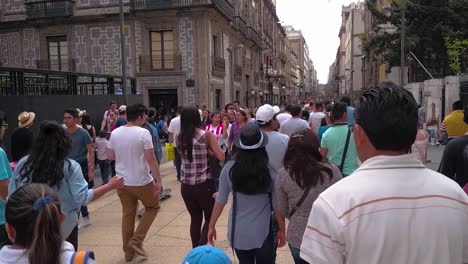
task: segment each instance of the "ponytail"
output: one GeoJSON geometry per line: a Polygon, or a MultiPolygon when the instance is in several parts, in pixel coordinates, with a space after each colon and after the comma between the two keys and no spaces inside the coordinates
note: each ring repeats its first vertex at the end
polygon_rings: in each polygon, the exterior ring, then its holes
{"type": "Polygon", "coordinates": [[[60,256],[63,240],[61,234],[61,226],[60,222],[61,210],[59,200],[56,194],[51,188],[44,184],[30,184],[22,187],[15,191],[8,201],[6,207],[6,222],[15,229],[15,233],[14,244],[25,248],[30,264],[40,264],[44,263],[53,264],[60,264],[60,256]]]}

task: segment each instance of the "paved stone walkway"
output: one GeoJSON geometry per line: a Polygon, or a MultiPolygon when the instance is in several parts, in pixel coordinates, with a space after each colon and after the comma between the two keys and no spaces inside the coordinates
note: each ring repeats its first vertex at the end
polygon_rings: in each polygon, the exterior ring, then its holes
{"type": "MultiPolygon", "coordinates": [[[[176,181],[175,170],[171,162],[161,165],[161,176],[163,177],[164,187],[173,188],[172,197],[162,202],[161,209],[152,226],[145,241],[144,246],[150,256],[144,263],[179,264],[191,249],[191,245],[189,232],[190,218],[180,194],[180,184],[176,181]]],[[[82,250],[89,249],[95,251],[98,263],[105,264],[125,263],[122,249],[121,228],[121,203],[115,191],[92,203],[88,207],[90,211],[91,226],[79,232],[79,243],[82,250]]],[[[232,260],[234,260],[227,241],[227,219],[230,205],[227,205],[217,225],[218,240],[216,245],[226,251],[232,260]]],[[[437,169],[444,147],[440,146],[429,146],[428,159],[433,160],[427,167],[437,169]]],[[[288,264],[293,263],[288,247],[278,249],[277,264],[288,264]]]]}

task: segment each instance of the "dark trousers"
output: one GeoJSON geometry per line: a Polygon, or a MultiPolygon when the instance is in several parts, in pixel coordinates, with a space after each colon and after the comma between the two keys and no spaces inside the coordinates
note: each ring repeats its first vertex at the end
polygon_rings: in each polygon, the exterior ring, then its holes
{"type": "Polygon", "coordinates": [[[109,179],[110,169],[110,164],[108,160],[98,160],[98,162],[100,170],[102,181],[103,184],[107,184],[109,179]]]}
{"type": "Polygon", "coordinates": [[[68,242],[74,246],[76,252],[78,249],[78,226],[75,226],[75,227],[71,233],[66,240],[68,242]]]}
{"type": "Polygon", "coordinates": [[[235,249],[235,252],[239,260],[239,264],[274,264],[274,254],[275,256],[274,247],[274,242],[273,233],[271,229],[269,234],[265,240],[261,248],[254,249],[250,250],[243,250],[235,249]]]}
{"type": "MultiPolygon", "coordinates": [[[[94,185],[94,181],[92,182],[89,181],[88,172],[88,164],[87,160],[82,161],[78,162],[81,168],[84,178],[88,184],[88,188],[91,189],[92,189],[94,185]]],[[[80,210],[83,217],[88,217],[89,215],[88,209],[86,205],[84,206],[82,206],[80,210]]]]}
{"type": "Polygon", "coordinates": [[[181,156],[177,148],[174,148],[174,150],[175,158],[173,162],[175,167],[176,167],[177,176],[177,180],[181,181],[180,180],[181,164],[181,156]]]}
{"type": "Polygon", "coordinates": [[[288,244],[295,264],[307,264],[307,262],[300,258],[300,248],[297,248],[293,246],[290,244],[288,244]]]}
{"type": "Polygon", "coordinates": [[[3,225],[0,225],[0,250],[3,246],[10,245],[11,245],[11,242],[6,231],[4,223],[3,225]]]}
{"type": "Polygon", "coordinates": [[[207,244],[207,238],[208,228],[215,200],[214,201],[213,195],[216,191],[214,181],[208,179],[208,181],[195,185],[181,184],[181,193],[186,206],[191,218],[190,231],[193,249],[198,246],[207,244]],[[204,218],[204,224],[203,221],[203,216],[204,218]]]}

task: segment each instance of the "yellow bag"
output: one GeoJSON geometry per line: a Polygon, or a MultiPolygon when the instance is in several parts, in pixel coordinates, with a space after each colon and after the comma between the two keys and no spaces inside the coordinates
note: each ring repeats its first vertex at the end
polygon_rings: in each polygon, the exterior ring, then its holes
{"type": "Polygon", "coordinates": [[[165,147],[166,155],[166,160],[169,161],[175,160],[174,146],[170,143],[166,143],[165,147]]]}

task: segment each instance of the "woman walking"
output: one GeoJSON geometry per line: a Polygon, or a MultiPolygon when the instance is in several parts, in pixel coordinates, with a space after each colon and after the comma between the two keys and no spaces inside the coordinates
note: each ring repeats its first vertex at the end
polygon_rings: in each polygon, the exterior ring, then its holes
{"type": "Polygon", "coordinates": [[[215,182],[208,165],[209,156],[214,156],[217,160],[224,161],[224,154],[218,144],[216,137],[209,132],[202,129],[200,116],[197,108],[193,106],[184,106],[180,112],[181,120],[181,130],[178,139],[178,150],[180,151],[182,164],[181,169],[181,193],[187,208],[191,217],[190,232],[193,248],[207,243],[208,224],[210,220],[214,202],[213,194],[216,192],[215,182]],[[203,217],[205,221],[202,229],[203,217]]]}
{"type": "Polygon", "coordinates": [[[84,114],[82,117],[82,127],[88,132],[94,143],[96,140],[97,134],[95,128],[92,124],[91,122],[91,118],[89,114],[85,113],[84,114]]]}
{"type": "MultiPolygon", "coordinates": [[[[205,130],[208,131],[216,137],[218,144],[223,152],[224,153],[223,147],[225,144],[225,142],[228,138],[228,134],[223,132],[227,127],[229,123],[221,123],[221,117],[219,112],[217,112],[212,115],[211,119],[211,123],[205,126],[205,130]]],[[[219,182],[219,175],[221,171],[222,166],[218,160],[214,157],[210,157],[209,159],[210,171],[215,181],[218,190],[219,182]]]]}
{"type": "Polygon", "coordinates": [[[284,225],[276,206],[276,192],[274,186],[275,179],[268,166],[268,157],[265,147],[268,141],[268,137],[260,131],[256,124],[249,122],[242,128],[239,137],[233,142],[238,149],[232,160],[227,163],[220,174],[220,185],[209,228],[208,237],[209,242],[213,245],[217,235],[215,226],[228,200],[229,192],[233,192],[233,201],[228,228],[228,239],[238,258],[240,264],[273,263],[275,254],[274,249],[274,240],[278,239],[278,247],[284,246],[284,225]],[[278,237],[274,238],[272,227],[272,210],[279,225],[278,237]]]}
{"type": "Polygon", "coordinates": [[[123,178],[119,177],[112,178],[108,183],[94,189],[88,189],[88,184],[84,178],[79,163],[66,157],[71,149],[71,143],[65,132],[64,128],[55,122],[51,121],[45,121],[40,125],[40,129],[38,137],[34,143],[30,154],[19,161],[9,184],[8,192],[10,196],[18,188],[29,183],[42,183],[48,185],[57,191],[63,211],[65,215],[65,219],[62,225],[62,236],[77,249],[78,247],[78,216],[81,207],[87,204],[91,201],[99,198],[109,191],[123,186],[123,178]]]}
{"type": "Polygon", "coordinates": [[[249,116],[248,118],[247,112],[241,109],[235,113],[235,121],[236,122],[232,123],[230,132],[228,140],[229,148],[228,150],[230,154],[233,154],[233,143],[235,139],[239,136],[241,128],[249,121],[249,116]]]}
{"type": "Polygon", "coordinates": [[[336,166],[324,161],[319,151],[319,144],[317,135],[309,130],[294,134],[290,138],[284,160],[284,168],[279,171],[276,187],[277,192],[279,212],[283,222],[285,217],[289,219],[289,223],[286,238],[294,260],[296,264],[305,264],[306,262],[301,259],[299,255],[301,243],[313,202],[316,200],[320,193],[342,178],[340,170],[336,166]]]}

